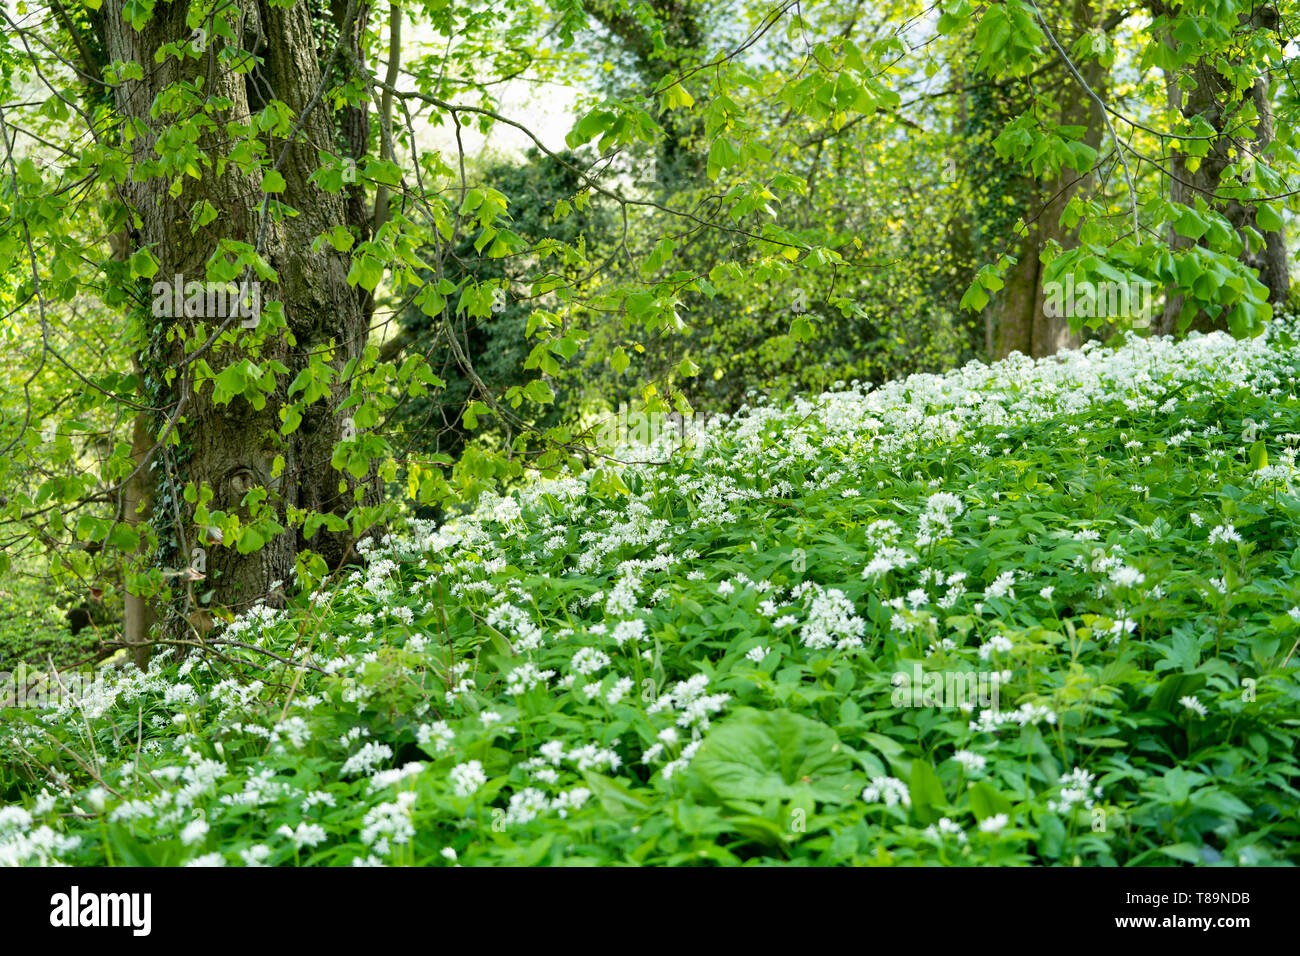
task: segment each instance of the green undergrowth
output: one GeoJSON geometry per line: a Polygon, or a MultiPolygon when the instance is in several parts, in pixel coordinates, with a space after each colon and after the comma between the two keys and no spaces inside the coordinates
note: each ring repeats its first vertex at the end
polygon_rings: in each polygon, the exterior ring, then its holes
{"type": "Polygon", "coordinates": [[[213,653],[155,660],[148,675],[123,669],[59,709],[8,709],[0,736],[0,863],[275,865],[708,864],[1253,865],[1297,860],[1300,592],[1295,454],[1300,439],[1299,348],[1281,325],[1260,339],[1150,340],[911,378],[866,392],[851,386],[781,408],[758,406],[710,423],[684,455],[533,484],[441,527],[417,524],[368,553],[366,567],[278,610],[260,609],[214,635],[213,653]]]}

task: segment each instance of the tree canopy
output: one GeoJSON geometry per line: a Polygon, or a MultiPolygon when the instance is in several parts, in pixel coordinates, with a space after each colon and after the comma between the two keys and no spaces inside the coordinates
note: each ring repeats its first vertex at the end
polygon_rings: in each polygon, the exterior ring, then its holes
{"type": "MultiPolygon", "coordinates": [[[[778,503],[825,547],[871,560],[893,548],[855,512],[832,512],[802,482],[824,482],[847,500],[873,491],[839,483],[889,430],[957,441],[960,415],[925,430],[949,406],[992,429],[978,408],[1016,386],[1000,377],[950,403],[949,384],[988,368],[1028,370],[1043,406],[1076,412],[1055,390],[1099,387],[1098,416],[1140,399],[1105,376],[1160,373],[1159,393],[1174,402],[1182,361],[1209,417],[1230,388],[1278,419],[1294,404],[1236,367],[1212,376],[1214,356],[1244,363],[1269,341],[1268,369],[1286,365],[1300,171],[1295,0],[936,0],[7,0],[2,0],[0,37],[0,568],[48,623],[59,614],[103,641],[22,642],[21,655],[61,665],[126,651],[141,672],[216,653],[291,666],[306,628],[249,649],[249,621],[267,627],[403,554],[401,540],[458,547],[445,586],[472,589],[477,560],[538,571],[540,558],[501,545],[472,558],[464,527],[509,538],[520,514],[545,527],[541,552],[591,543],[562,539],[565,507],[598,538],[624,526],[641,549],[707,546],[661,536],[654,521],[707,523],[736,501],[778,503]],[[698,427],[744,477],[708,492],[685,471],[680,510],[650,460],[671,468],[692,457],[698,427]],[[800,466],[758,455],[750,440],[783,428],[800,466]],[[1043,369],[1103,352],[1114,357],[1059,382],[1043,369]],[[581,477],[583,501],[555,496],[581,477]]],[[[781,579],[788,602],[814,615],[914,630],[905,595],[781,579]]],[[[466,604],[445,635],[510,656],[530,632],[509,613],[466,604]]],[[[1013,448],[1017,485],[988,494],[1082,493],[1084,465],[1053,435],[1039,451],[1075,476],[1048,481],[1013,448]]],[[[929,446],[895,462],[899,480],[959,488],[952,458],[929,446]]],[[[715,796],[794,795],[792,779],[739,780],[716,754],[705,761],[715,796]]],[[[787,732],[826,742],[784,710],[735,725],[736,749],[787,732]]],[[[615,581],[546,599],[546,627],[607,600],[615,581]]],[[[1283,447],[1250,434],[1239,463],[1267,476],[1283,447]]],[[[922,539],[954,517],[910,487],[922,539]]],[[[792,547],[767,511],[753,549],[792,547]]],[[[961,581],[976,571],[953,563],[913,589],[961,581]]],[[[1094,634],[1129,619],[1078,605],[1094,634]]],[[[1178,448],[1174,430],[1114,440],[1178,448]]],[[[677,708],[706,698],[681,672],[677,708]]],[[[914,801],[938,787],[921,769],[908,781],[914,801]]],[[[865,678],[821,665],[847,693],[865,678]]],[[[1089,521],[1126,522],[1095,501],[1089,521]]],[[[404,585],[428,588],[426,571],[406,569],[404,585]]],[[[1050,522],[1029,512],[1011,517],[1033,530],[1050,522]]],[[[635,804],[612,784],[597,799],[635,804]]],[[[351,609],[370,617],[373,589],[351,609]]],[[[742,556],[741,540],[707,545],[742,556]]],[[[1145,503],[1146,472],[1128,484],[1145,503]]],[[[628,561],[659,561],[629,545],[628,561]]],[[[1003,812],[990,796],[980,820],[1003,812]]]]}

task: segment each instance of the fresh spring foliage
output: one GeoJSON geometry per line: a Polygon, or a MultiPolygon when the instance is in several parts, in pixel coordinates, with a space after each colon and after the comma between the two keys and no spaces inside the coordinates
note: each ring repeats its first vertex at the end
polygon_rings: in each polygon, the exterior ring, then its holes
{"type": "MultiPolygon", "coordinates": [[[[115,612],[145,600],[168,638],[186,638],[270,595],[269,583],[297,566],[343,567],[359,540],[415,507],[439,514],[534,469],[558,475],[593,452],[587,422],[625,401],[648,412],[730,411],[753,384],[795,395],[852,376],[874,382],[1017,351],[1035,355],[1150,320],[1159,332],[1216,326],[1254,335],[1286,299],[1300,172],[1295,1],[1193,0],[1145,5],[1031,1],[849,4],[811,0],[485,0],[386,4],[193,0],[184,9],[150,0],[16,1],[0,11],[0,339],[10,360],[0,367],[0,574],[15,560],[37,562],[62,592],[94,582],[115,612]],[[1046,320],[1044,286],[1074,282],[1150,290],[1156,315],[1099,314],[1089,305],[1046,320]],[[262,312],[242,320],[190,298],[182,316],[158,307],[155,288],[181,277],[194,284],[256,283],[262,312]],[[512,134],[566,171],[544,191],[484,160],[469,135],[512,134]],[[547,131],[504,95],[515,81],[563,100],[560,128],[547,131]],[[389,349],[399,316],[417,327],[419,348],[389,349]]],[[[142,646],[150,626],[134,613],[126,637],[142,646]]]]}
{"type": "Polygon", "coordinates": [[[1300,348],[1292,325],[1274,323],[1263,338],[1150,338],[909,378],[873,390],[850,386],[780,408],[762,402],[700,428],[672,455],[673,433],[627,457],[664,459],[531,483],[439,528],[426,523],[369,551],[365,568],[280,610],[258,609],[212,635],[214,655],[154,659],[147,674],[125,669],[60,711],[6,710],[0,735],[0,863],[153,864],[522,864],[1291,863],[1297,858],[1300,590],[1295,454],[1300,438],[1300,348]],[[1000,703],[951,699],[956,674],[989,679],[1000,703]],[[897,675],[944,674],[943,693],[910,695],[897,675]]]}

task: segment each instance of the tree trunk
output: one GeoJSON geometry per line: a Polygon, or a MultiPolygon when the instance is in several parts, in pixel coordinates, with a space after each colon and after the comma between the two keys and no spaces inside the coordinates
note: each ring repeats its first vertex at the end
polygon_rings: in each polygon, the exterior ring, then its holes
{"type": "MultiPolygon", "coordinates": [[[[136,470],[124,489],[124,521],[134,529],[139,529],[154,501],[150,486],[150,474],[147,458],[153,444],[147,424],[147,413],[141,412],[136,415],[133,429],[132,456],[136,470]]],[[[129,587],[125,587],[123,639],[130,649],[133,661],[140,670],[147,670],[151,649],[149,642],[151,629],[156,620],[154,611],[145,596],[134,594],[129,587]]]]}
{"type": "MultiPolygon", "coordinates": [[[[1043,251],[1051,240],[1068,249],[1077,242],[1077,231],[1063,227],[1060,220],[1068,202],[1080,191],[1093,188],[1094,174],[1082,175],[1066,167],[1036,191],[1037,216],[1028,225],[1028,233],[1021,241],[1017,262],[1005,279],[1006,285],[998,301],[995,358],[1002,358],[1014,350],[1037,359],[1080,344],[1080,337],[1070,331],[1068,316],[1049,316],[1045,307],[1043,251]]],[[[1082,141],[1095,150],[1100,146],[1105,124],[1100,108],[1061,63],[1060,107],[1054,119],[1061,125],[1084,126],[1086,130],[1082,141]]],[[[1076,64],[1090,89],[1103,98],[1109,73],[1095,58],[1076,64]]],[[[1090,0],[1074,0],[1068,21],[1083,32],[1092,28],[1097,14],[1090,0]]],[[[1071,38],[1059,37],[1066,50],[1074,46],[1071,38]]]]}
{"type": "MultiPolygon", "coordinates": [[[[218,175],[214,166],[238,142],[229,127],[249,120],[250,108],[274,97],[288,105],[300,130],[280,169],[286,188],[277,198],[298,213],[266,224],[262,255],[279,276],[276,284],[263,283],[262,302],[281,300],[293,347],[282,332],[272,332],[256,354],[247,354],[238,318],[229,326],[241,332],[241,347],[218,346],[203,356],[216,372],[246,356],[259,365],[275,359],[288,368],[261,410],[241,398],[215,405],[211,382],[195,391],[180,335],[166,342],[167,330],[183,331],[191,343],[204,342],[224,318],[163,318],[143,361],[144,377],[160,389],[157,435],[183,402],[175,434],[180,444],[165,449],[156,526],[171,530],[161,559],[174,569],[188,567],[200,546],[214,603],[238,611],[262,599],[274,604],[271,583],[290,580],[296,554],[308,545],[287,517],[288,508],[345,514],[354,502],[351,491],[340,493],[340,475],[330,465],[332,450],[347,426],[336,412],[345,390],[336,382],[333,394],[309,407],[298,430],[282,437],[278,413],[289,385],[313,352],[335,345],[329,363],[337,372],[364,350],[369,326],[360,296],[346,281],[350,262],[328,245],[314,253],[311,244],[322,232],[350,221],[343,196],[321,191],[306,178],[317,165],[317,143],[334,152],[335,132],[329,109],[321,104],[303,115],[322,81],[308,5],[278,7],[261,0],[237,0],[243,32],[238,46],[256,52],[263,63],[249,76],[239,75],[217,60],[218,39],[199,60],[170,56],[155,64],[155,52],[164,44],[190,40],[186,4],[159,4],[147,26],[138,33],[122,19],[124,0],[106,0],[106,40],[111,59],[141,63],[145,78],[120,84],[114,94],[123,120],[145,132],[131,140],[134,173],[122,188],[137,217],[134,244],[149,248],[160,265],[156,280],[205,281],[205,265],[223,239],[257,244],[261,203],[260,174],[229,165],[218,175]],[[180,494],[188,481],[214,489],[209,508],[246,517],[245,494],[264,487],[278,522],[289,529],[249,555],[238,554],[231,543],[195,541],[192,514],[180,494]],[[175,174],[151,176],[145,164],[157,159],[154,147],[169,125],[194,125],[191,116],[150,115],[158,97],[170,84],[200,81],[212,113],[196,143],[212,164],[203,166],[200,179],[175,174]],[[190,209],[204,198],[220,213],[209,225],[194,230],[190,209]],[[283,471],[273,476],[275,457],[284,456],[283,471]],[[184,182],[177,197],[168,189],[174,179],[184,182]],[[178,527],[169,508],[181,510],[178,527]]],[[[321,532],[310,544],[333,568],[351,551],[347,535],[321,532]]],[[[186,618],[199,610],[179,598],[162,622],[172,636],[187,629],[186,618]]],[[[363,504],[376,504],[380,492],[373,474],[362,482],[363,504]]],[[[272,161],[278,160],[285,141],[265,134],[262,140],[272,161]]]]}
{"type": "MultiPolygon", "coordinates": [[[[1095,177],[1092,172],[1082,175],[1074,169],[1064,168],[1055,179],[1048,183],[1045,190],[1046,205],[1038,219],[1039,253],[1053,240],[1064,249],[1078,245],[1077,229],[1068,229],[1062,225],[1061,218],[1067,205],[1077,193],[1093,189],[1095,177]]],[[[1043,281],[1044,266],[1040,265],[1034,292],[1032,356],[1036,358],[1051,355],[1064,349],[1078,347],[1082,338],[1070,329],[1068,316],[1048,316],[1043,281]]],[[[1094,150],[1099,150],[1106,120],[1100,108],[1071,74],[1061,90],[1062,99],[1058,122],[1062,125],[1085,126],[1083,142],[1094,150]]],[[[1076,64],[1088,87],[1104,102],[1108,80],[1107,68],[1096,57],[1076,64]]],[[[1090,0],[1076,0],[1070,22],[1083,32],[1093,27],[1097,15],[1090,0]]]]}
{"type": "MultiPolygon", "coordinates": [[[[1218,134],[1195,170],[1189,167],[1187,153],[1179,149],[1171,154],[1172,183],[1170,196],[1173,201],[1193,208],[1198,196],[1224,215],[1239,233],[1247,226],[1255,227],[1255,206],[1218,198],[1225,168],[1233,161],[1234,137],[1230,128],[1238,122],[1240,103],[1231,85],[1209,59],[1201,59],[1188,68],[1196,87],[1183,96],[1174,74],[1166,74],[1169,107],[1190,119],[1200,115],[1218,134]]],[[[1274,304],[1285,302],[1289,291],[1288,255],[1282,231],[1262,232],[1265,248],[1251,248],[1247,238],[1241,261],[1258,273],[1259,279],[1269,290],[1269,301],[1274,304]]],[[[1253,133],[1253,151],[1258,157],[1274,139],[1273,111],[1266,78],[1255,81],[1250,94],[1257,118],[1253,133]]],[[[1153,322],[1153,332],[1164,335],[1178,332],[1178,319],[1184,307],[1184,296],[1169,294],[1163,313],[1153,322]]],[[[1228,328],[1224,317],[1213,318],[1203,311],[1192,318],[1190,329],[1204,332],[1228,328]]],[[[1176,251],[1192,247],[1193,241],[1170,229],[1169,244],[1176,251]]],[[[1243,27],[1253,28],[1272,11],[1263,7],[1255,12],[1254,19],[1243,16],[1243,27]]],[[[1244,137],[1236,136],[1238,143],[1248,142],[1244,137]]]]}
{"type": "Polygon", "coordinates": [[[1034,313],[1039,283],[1039,242],[1036,225],[1031,225],[1029,232],[1021,241],[1016,263],[1005,276],[1005,284],[998,297],[994,358],[1001,359],[1016,351],[1027,356],[1033,354],[1034,313]]]}

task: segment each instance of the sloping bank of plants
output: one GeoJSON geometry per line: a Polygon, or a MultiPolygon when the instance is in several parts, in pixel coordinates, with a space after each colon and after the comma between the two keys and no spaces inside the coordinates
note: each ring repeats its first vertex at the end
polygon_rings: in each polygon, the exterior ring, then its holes
{"type": "Polygon", "coordinates": [[[1287,326],[1256,339],[1150,340],[908,378],[871,392],[851,387],[782,408],[756,407],[710,423],[688,456],[530,485],[444,527],[420,525],[367,555],[366,567],[280,611],[258,610],[221,633],[276,655],[224,644],[216,654],[156,661],[148,675],[122,669],[60,709],[7,709],[0,732],[0,863],[260,865],[685,864],[1285,864],[1300,857],[1298,773],[1300,592],[1295,454],[1300,439],[1299,348],[1287,326]]]}

